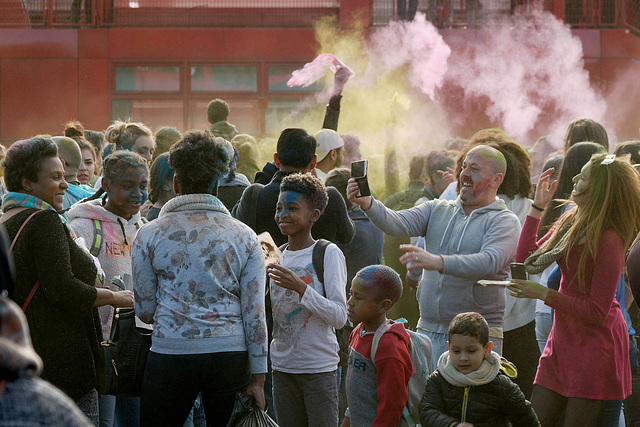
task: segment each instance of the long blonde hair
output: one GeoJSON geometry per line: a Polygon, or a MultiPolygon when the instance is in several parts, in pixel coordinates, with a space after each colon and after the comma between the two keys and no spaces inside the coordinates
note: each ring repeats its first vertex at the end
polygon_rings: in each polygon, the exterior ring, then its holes
{"type": "Polygon", "coordinates": [[[567,237],[561,249],[567,263],[570,250],[584,241],[585,245],[580,257],[577,276],[581,293],[587,292],[587,284],[585,280],[593,270],[593,264],[591,271],[587,271],[587,261],[595,260],[602,235],[605,229],[613,229],[621,237],[626,251],[640,230],[640,175],[628,162],[616,158],[611,164],[601,164],[607,154],[594,154],[590,161],[590,172],[588,180],[588,198],[584,206],[580,208],[576,206],[561,218],[550,238],[543,244],[541,251],[550,250],[560,243],[562,235],[560,231],[569,227],[567,237]]]}

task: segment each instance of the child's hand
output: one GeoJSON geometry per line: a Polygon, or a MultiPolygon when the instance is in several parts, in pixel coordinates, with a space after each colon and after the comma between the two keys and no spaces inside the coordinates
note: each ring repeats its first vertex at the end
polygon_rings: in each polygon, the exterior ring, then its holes
{"type": "Polygon", "coordinates": [[[456,425],[459,427],[473,427],[475,426],[471,423],[463,422],[465,423],[460,423],[456,425]]]}
{"type": "Polygon", "coordinates": [[[268,267],[268,274],[275,284],[284,288],[292,290],[298,293],[302,297],[308,285],[302,281],[294,272],[276,263],[271,263],[268,267]]]}

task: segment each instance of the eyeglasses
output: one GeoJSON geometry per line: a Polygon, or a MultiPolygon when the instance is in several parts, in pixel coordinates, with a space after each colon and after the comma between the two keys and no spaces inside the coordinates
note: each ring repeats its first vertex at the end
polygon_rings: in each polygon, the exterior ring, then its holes
{"type": "Polygon", "coordinates": [[[609,154],[601,161],[601,165],[607,165],[613,163],[616,157],[615,154],[609,154]]]}

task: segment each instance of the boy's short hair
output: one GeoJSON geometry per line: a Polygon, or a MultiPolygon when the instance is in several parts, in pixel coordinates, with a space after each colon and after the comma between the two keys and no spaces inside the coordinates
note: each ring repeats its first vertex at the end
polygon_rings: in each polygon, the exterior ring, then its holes
{"type": "Polygon", "coordinates": [[[357,272],[355,278],[371,281],[375,285],[377,302],[386,299],[392,300],[392,305],[398,301],[402,294],[402,287],[403,287],[401,279],[397,272],[388,266],[380,265],[372,265],[363,268],[357,272]]]}
{"type": "Polygon", "coordinates": [[[483,346],[486,346],[489,341],[489,325],[483,316],[475,312],[467,312],[456,315],[449,325],[448,334],[449,335],[448,339],[451,340],[451,335],[457,334],[477,338],[483,346]]]}
{"type": "Polygon", "coordinates": [[[328,194],[324,185],[319,179],[308,173],[295,173],[284,177],[280,186],[280,192],[289,191],[293,191],[301,194],[308,203],[315,209],[319,210],[320,214],[322,214],[328,202],[328,194]]]}
{"type": "Polygon", "coordinates": [[[298,128],[289,128],[282,131],[277,142],[277,150],[278,159],[282,165],[295,168],[305,168],[312,162],[316,152],[316,148],[317,144],[316,139],[305,130],[298,128]]]}
{"type": "Polygon", "coordinates": [[[228,118],[230,111],[229,106],[227,102],[221,99],[214,99],[208,104],[207,109],[207,115],[208,121],[212,124],[222,121],[226,120],[228,118]]]}

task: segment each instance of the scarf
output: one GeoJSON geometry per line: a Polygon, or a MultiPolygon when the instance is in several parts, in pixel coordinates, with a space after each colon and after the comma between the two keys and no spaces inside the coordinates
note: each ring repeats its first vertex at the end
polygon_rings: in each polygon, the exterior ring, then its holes
{"type": "Polygon", "coordinates": [[[445,379],[449,383],[457,387],[478,386],[486,384],[494,380],[500,370],[501,362],[501,358],[497,353],[492,351],[488,359],[485,359],[477,370],[468,374],[464,374],[459,371],[452,365],[448,350],[439,357],[437,369],[445,379]]]}
{"type": "Polygon", "coordinates": [[[31,208],[43,210],[51,210],[57,213],[63,223],[69,231],[73,239],[75,240],[76,236],[70,225],[70,224],[66,217],[62,215],[52,206],[46,202],[34,196],[28,194],[17,192],[8,192],[3,196],[2,203],[2,211],[5,212],[13,208],[21,207],[26,208],[31,208]]]}
{"type": "MultiPolygon", "coordinates": [[[[526,271],[530,274],[538,274],[542,272],[550,265],[564,254],[567,249],[567,243],[570,229],[573,224],[565,224],[558,232],[560,238],[554,247],[549,250],[543,251],[541,246],[531,255],[524,262],[526,271]]],[[[578,237],[579,242],[586,234],[585,230],[580,230],[578,237]]]]}

